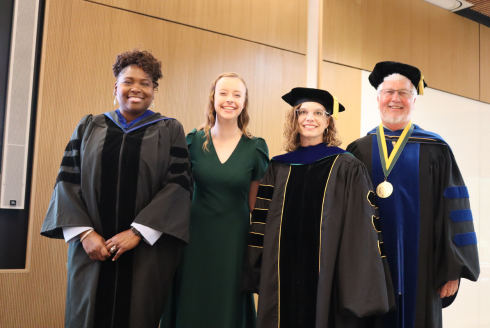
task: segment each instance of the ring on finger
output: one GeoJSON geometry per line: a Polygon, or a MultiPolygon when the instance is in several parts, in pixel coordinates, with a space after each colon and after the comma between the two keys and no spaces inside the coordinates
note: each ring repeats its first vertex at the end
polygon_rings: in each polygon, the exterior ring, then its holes
{"type": "Polygon", "coordinates": [[[110,248],[110,253],[112,254],[116,252],[116,250],[117,250],[115,245],[110,248]]]}

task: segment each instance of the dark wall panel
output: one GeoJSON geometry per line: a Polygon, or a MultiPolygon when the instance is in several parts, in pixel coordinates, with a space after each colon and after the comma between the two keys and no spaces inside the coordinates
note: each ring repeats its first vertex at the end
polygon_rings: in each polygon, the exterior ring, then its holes
{"type": "MultiPolygon", "coordinates": [[[[26,263],[26,254],[28,231],[32,169],[33,149],[34,144],[36,113],[39,79],[39,70],[41,55],[42,31],[44,14],[45,0],[39,1],[39,13],[37,33],[36,55],[33,88],[31,118],[29,138],[29,150],[27,166],[25,205],[24,210],[0,209],[0,270],[7,269],[25,269],[26,263]]],[[[10,46],[14,0],[1,0],[0,21],[0,133],[1,138],[3,138],[3,125],[6,100],[10,46]]],[[[0,140],[0,155],[1,153],[2,143],[0,140]]]]}
{"type": "MultiPolygon", "coordinates": [[[[10,47],[12,24],[12,17],[14,0],[1,0],[0,21],[0,158],[1,158],[3,147],[4,123],[6,103],[6,97],[8,78],[8,71],[10,51],[10,47]]],[[[1,168],[1,162],[0,164],[0,170],[1,168]]]]}

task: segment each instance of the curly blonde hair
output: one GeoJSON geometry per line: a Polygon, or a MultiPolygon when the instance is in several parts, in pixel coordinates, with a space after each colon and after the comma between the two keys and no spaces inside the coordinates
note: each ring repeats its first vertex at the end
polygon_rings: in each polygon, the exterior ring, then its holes
{"type": "MultiPolygon", "coordinates": [[[[299,131],[298,117],[295,111],[300,108],[302,104],[298,104],[286,112],[286,120],[285,118],[283,137],[284,135],[283,149],[289,152],[295,151],[299,148],[300,144],[300,135],[299,131]]],[[[328,126],[327,133],[324,133],[323,139],[323,143],[329,146],[340,146],[342,142],[339,136],[335,125],[335,121],[332,116],[328,116],[328,126]]]]}
{"type": "Polygon", "coordinates": [[[203,129],[207,140],[204,142],[202,147],[204,151],[210,151],[207,147],[210,140],[210,132],[211,128],[215,125],[216,119],[216,113],[214,105],[215,97],[215,91],[217,82],[222,78],[226,77],[237,78],[244,84],[246,90],[245,97],[244,106],[242,111],[238,117],[237,123],[239,128],[246,137],[253,138],[247,128],[250,120],[248,113],[249,98],[247,85],[242,77],[236,73],[232,72],[227,72],[219,75],[212,83],[209,95],[209,101],[207,107],[205,111],[205,121],[198,129],[199,131],[203,129]]]}

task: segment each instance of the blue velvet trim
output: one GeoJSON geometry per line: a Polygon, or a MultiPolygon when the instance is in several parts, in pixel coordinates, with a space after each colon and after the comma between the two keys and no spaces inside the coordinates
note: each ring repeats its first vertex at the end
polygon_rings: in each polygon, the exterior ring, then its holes
{"type": "Polygon", "coordinates": [[[163,120],[171,119],[173,118],[165,117],[161,117],[159,118],[146,123],[129,129],[126,129],[119,124],[119,122],[115,122],[117,121],[112,117],[111,116],[109,112],[103,114],[107,117],[126,133],[128,133],[134,131],[143,127],[154,123],[163,120]]]}
{"type": "MultiPolygon", "coordinates": [[[[419,169],[419,161],[420,143],[407,143],[396,164],[386,180],[394,186],[393,194],[387,198],[376,198],[383,232],[384,245],[396,296],[401,292],[402,304],[397,304],[397,310],[388,313],[385,317],[387,323],[386,327],[399,327],[399,317],[403,322],[403,327],[414,327],[415,323],[418,272],[420,214],[419,169]]],[[[374,187],[384,181],[384,174],[382,169],[376,135],[372,135],[372,170],[374,187]]],[[[393,149],[392,142],[387,142],[387,149],[390,154],[393,149]]]]}
{"type": "Polygon", "coordinates": [[[462,209],[460,210],[452,210],[450,213],[450,217],[453,222],[458,222],[473,221],[473,219],[471,209],[462,209]]]}
{"type": "Polygon", "coordinates": [[[449,198],[447,199],[467,198],[469,198],[469,194],[468,190],[466,186],[462,186],[458,187],[449,187],[445,189],[444,193],[444,197],[449,198]]]}
{"type": "Polygon", "coordinates": [[[281,155],[273,157],[272,160],[275,161],[291,165],[309,165],[327,157],[336,155],[346,153],[346,151],[340,148],[336,147],[328,147],[325,143],[321,143],[314,146],[304,147],[300,147],[295,151],[281,155]]]}
{"type": "MultiPolygon", "coordinates": [[[[418,126],[418,125],[414,124],[414,129],[410,138],[412,138],[433,139],[434,141],[442,143],[447,144],[445,140],[439,135],[435,133],[423,130],[418,126]]],[[[392,131],[386,128],[384,128],[385,137],[386,136],[400,136],[403,131],[403,129],[395,131],[392,131]]],[[[374,128],[374,129],[368,132],[368,135],[377,133],[376,132],[376,128],[374,128]]]]}
{"type": "Polygon", "coordinates": [[[142,119],[152,114],[154,114],[154,112],[150,110],[148,110],[140,116],[134,120],[132,122],[128,123],[127,122],[123,115],[121,113],[119,108],[118,110],[117,108],[116,113],[119,119],[120,126],[124,128],[124,129],[128,129],[130,128],[136,123],[142,119]]]}
{"type": "Polygon", "coordinates": [[[454,235],[453,240],[455,244],[459,247],[477,244],[477,240],[476,233],[474,232],[469,232],[465,233],[462,233],[454,235]]]}

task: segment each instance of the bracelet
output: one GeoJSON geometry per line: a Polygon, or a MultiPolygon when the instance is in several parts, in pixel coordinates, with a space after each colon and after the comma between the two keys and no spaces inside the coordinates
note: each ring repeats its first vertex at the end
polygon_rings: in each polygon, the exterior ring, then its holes
{"type": "Polygon", "coordinates": [[[131,230],[134,234],[142,239],[143,239],[143,238],[142,234],[136,229],[137,228],[131,227],[131,230]]]}
{"type": "Polygon", "coordinates": [[[82,241],[93,231],[95,230],[92,228],[90,229],[80,238],[80,242],[84,242],[82,241]]]}

